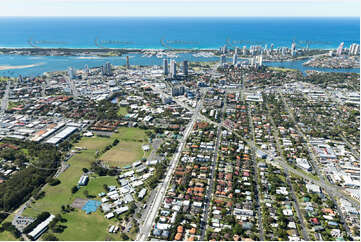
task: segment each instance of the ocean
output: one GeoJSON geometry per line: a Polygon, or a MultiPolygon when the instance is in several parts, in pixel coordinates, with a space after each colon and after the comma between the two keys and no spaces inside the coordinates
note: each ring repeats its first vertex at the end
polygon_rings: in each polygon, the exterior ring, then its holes
{"type": "Polygon", "coordinates": [[[274,47],[285,46],[290,47],[293,40],[298,48],[309,46],[311,48],[335,48],[343,41],[346,48],[352,43],[360,43],[360,18],[354,18],[266,18],[253,17],[241,18],[200,18],[132,17],[88,17],[78,18],[72,17],[68,18],[52,17],[0,17],[0,47],[45,47],[68,48],[153,48],[157,49],[172,48],[218,48],[226,44],[230,46],[270,45],[274,43],[274,47]]]}
{"type": "MultiPolygon", "coordinates": [[[[353,43],[360,43],[360,18],[354,18],[202,18],[128,17],[124,18],[106,17],[67,18],[51,17],[44,18],[28,17],[0,17],[0,48],[110,48],[147,49],[216,49],[226,45],[230,47],[238,47],[255,45],[279,47],[283,46],[290,47],[293,40],[296,44],[296,48],[337,48],[342,41],[346,47],[353,43]]],[[[100,66],[108,61],[115,65],[125,65],[125,57],[84,58],[71,56],[34,56],[0,55],[0,66],[18,66],[17,69],[1,70],[0,75],[11,76],[35,76],[46,72],[64,70],[71,66],[77,69],[83,68],[86,63],[90,67],[100,66]]],[[[265,65],[280,66],[299,69],[303,71],[311,69],[329,71],[359,72],[359,69],[343,69],[333,70],[321,68],[302,67],[302,61],[295,62],[272,63],[265,63],[265,65]]],[[[130,54],[130,64],[135,65],[161,65],[162,58],[152,57],[145,57],[140,54],[130,54]]],[[[218,57],[196,57],[190,54],[179,54],[175,61],[187,60],[191,61],[218,61],[218,57]]]]}

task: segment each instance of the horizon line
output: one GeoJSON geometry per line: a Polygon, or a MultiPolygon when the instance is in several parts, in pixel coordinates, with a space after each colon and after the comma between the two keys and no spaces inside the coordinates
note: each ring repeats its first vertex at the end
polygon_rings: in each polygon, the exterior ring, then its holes
{"type": "Polygon", "coordinates": [[[71,17],[86,18],[90,17],[115,18],[131,18],[135,17],[154,18],[195,18],[193,17],[200,18],[360,18],[360,16],[307,16],[107,16],[74,16],[22,16],[15,16],[11,15],[7,16],[2,15],[0,18],[6,18],[10,17],[17,18],[25,18],[29,17],[42,18],[57,18],[59,17],[64,18],[71,17]]]}

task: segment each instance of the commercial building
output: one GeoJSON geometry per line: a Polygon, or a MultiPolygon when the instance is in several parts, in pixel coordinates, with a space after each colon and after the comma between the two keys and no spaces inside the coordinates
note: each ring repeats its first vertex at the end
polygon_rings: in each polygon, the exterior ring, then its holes
{"type": "Polygon", "coordinates": [[[221,55],[220,58],[220,65],[222,65],[226,63],[226,56],[225,55],[221,55]]]}
{"type": "Polygon", "coordinates": [[[164,75],[168,75],[168,60],[167,59],[163,59],[163,73],[164,75]]]}
{"type": "Polygon", "coordinates": [[[176,76],[176,62],[175,60],[171,60],[170,63],[170,73],[172,78],[175,78],[176,76]]]}
{"type": "Polygon", "coordinates": [[[183,74],[187,76],[188,74],[188,62],[189,61],[185,60],[183,62],[183,74]]]}
{"type": "Polygon", "coordinates": [[[69,79],[74,79],[76,75],[76,72],[74,68],[70,67],[69,66],[68,73],[69,79]]]}
{"type": "Polygon", "coordinates": [[[29,233],[27,234],[30,236],[35,240],[36,240],[47,230],[48,226],[50,223],[55,217],[54,215],[50,215],[46,220],[41,223],[36,227],[29,233]]]}
{"type": "Polygon", "coordinates": [[[109,76],[112,75],[112,68],[110,62],[105,63],[102,67],[102,74],[105,75],[109,76]]]}
{"type": "Polygon", "coordinates": [[[337,56],[340,56],[341,55],[343,50],[344,42],[342,42],[339,46],[337,50],[337,54],[336,52],[337,56]]]}
{"type": "Polygon", "coordinates": [[[130,56],[126,56],[126,68],[129,69],[130,68],[129,57],[130,56]]]}
{"type": "Polygon", "coordinates": [[[184,86],[176,86],[178,87],[173,87],[172,90],[172,96],[177,96],[184,95],[185,91],[185,90],[184,86]]]}
{"type": "Polygon", "coordinates": [[[237,59],[237,55],[236,52],[233,56],[233,65],[236,65],[238,60],[237,59]]]}

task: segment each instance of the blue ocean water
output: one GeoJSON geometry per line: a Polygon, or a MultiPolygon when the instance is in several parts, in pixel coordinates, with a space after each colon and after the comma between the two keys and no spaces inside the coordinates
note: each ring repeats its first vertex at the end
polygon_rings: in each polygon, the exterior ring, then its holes
{"type": "MultiPolygon", "coordinates": [[[[162,17],[156,18],[133,17],[121,18],[110,17],[74,18],[28,18],[0,17],[0,47],[14,47],[29,48],[33,47],[72,48],[143,48],[152,49],[179,48],[196,49],[219,48],[226,44],[231,47],[256,45],[279,46],[291,46],[292,41],[296,42],[296,48],[302,48],[307,46],[311,48],[335,48],[343,41],[346,48],[352,43],[360,43],[360,18],[354,18],[166,18],[162,17]]],[[[115,65],[125,65],[125,57],[112,57],[87,59],[71,56],[66,57],[58,56],[32,56],[0,55],[0,66],[8,65],[12,66],[35,65],[34,67],[24,67],[16,69],[0,71],[0,75],[11,76],[35,76],[46,72],[64,70],[71,66],[77,69],[83,68],[86,63],[90,67],[100,66],[108,61],[115,65]]],[[[329,71],[359,72],[359,69],[347,69],[331,70],[307,67],[302,66],[302,61],[297,62],[265,63],[265,65],[281,66],[299,69],[303,71],[311,69],[329,71]]],[[[161,65],[162,59],[153,56],[148,58],[138,54],[131,54],[130,63],[136,65],[161,65]]],[[[190,54],[181,54],[174,60],[205,61],[217,61],[218,57],[195,57],[190,54]]]]}
{"type": "Polygon", "coordinates": [[[175,18],[155,17],[151,18],[137,17],[110,17],[62,18],[56,17],[48,18],[23,17],[19,18],[0,17],[0,47],[53,47],[76,48],[184,48],[218,48],[226,44],[232,46],[269,45],[273,43],[275,47],[282,46],[290,46],[292,41],[296,42],[298,48],[305,47],[308,43],[310,48],[334,48],[344,41],[347,48],[351,43],[360,43],[360,18],[354,18],[233,18],[175,18]]]}

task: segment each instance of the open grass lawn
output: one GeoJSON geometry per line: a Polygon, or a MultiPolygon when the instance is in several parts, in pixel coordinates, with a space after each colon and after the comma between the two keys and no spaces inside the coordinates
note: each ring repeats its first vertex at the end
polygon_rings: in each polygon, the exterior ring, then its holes
{"type": "Polygon", "coordinates": [[[126,116],[124,115],[128,114],[127,109],[126,107],[119,107],[117,114],[120,116],[121,115],[122,116],[126,116]]]}
{"type": "Polygon", "coordinates": [[[0,241],[13,241],[18,240],[20,239],[16,239],[11,233],[7,231],[2,231],[4,232],[0,232],[0,241]]]}
{"type": "Polygon", "coordinates": [[[132,163],[135,161],[140,160],[143,156],[144,153],[142,149],[142,143],[138,142],[129,142],[131,141],[126,142],[120,141],[117,145],[110,150],[108,151],[100,157],[100,159],[112,166],[116,166],[123,167],[132,163]]]}
{"type": "MultiPolygon", "coordinates": [[[[117,185],[116,178],[117,177],[107,176],[93,176],[95,177],[90,177],[90,179],[87,186],[83,187],[76,193],[79,196],[77,197],[85,198],[84,194],[83,196],[83,191],[86,190],[89,192],[89,195],[93,195],[96,196],[100,193],[102,192],[106,192],[103,185],[105,184],[110,186],[111,185],[117,185]]],[[[98,198],[93,198],[96,200],[101,200],[98,198]]]]}
{"type": "Polygon", "coordinates": [[[113,141],[113,139],[104,137],[99,137],[96,136],[92,137],[84,137],[80,140],[81,141],[73,146],[85,147],[88,149],[96,151],[97,149],[99,150],[112,143],[113,141]]]}
{"type": "Polygon", "coordinates": [[[148,143],[148,139],[145,131],[137,128],[131,128],[123,127],[118,130],[118,133],[113,134],[111,137],[115,139],[116,137],[121,141],[117,145],[110,150],[103,154],[100,159],[107,163],[111,166],[116,166],[123,167],[143,158],[150,154],[150,152],[144,152],[142,149],[142,144],[148,143]]]}
{"type": "MultiPolygon", "coordinates": [[[[16,239],[14,235],[13,237],[13,234],[7,231],[3,231],[5,232],[0,232],[0,241],[11,241],[18,240],[20,239],[16,239]]],[[[16,211],[15,212],[7,217],[2,223],[2,224],[6,222],[12,222],[12,221],[14,217],[14,215],[16,211]]]]}
{"type": "Polygon", "coordinates": [[[78,241],[80,240],[87,241],[92,240],[103,241],[110,238],[114,240],[120,240],[119,234],[115,235],[108,233],[107,231],[110,221],[105,218],[103,214],[99,210],[95,213],[91,214],[87,214],[83,211],[79,210],[74,210],[76,211],[61,215],[68,221],[61,224],[67,226],[63,233],[57,234],[53,234],[61,240],[67,240],[65,241],[74,240],[78,241]]]}
{"type": "Polygon", "coordinates": [[[118,129],[118,133],[116,133],[111,137],[117,138],[124,141],[133,141],[144,142],[148,142],[148,139],[146,133],[145,135],[145,130],[143,130],[138,128],[134,128],[122,127],[118,129]]]}
{"type": "MultiPolygon", "coordinates": [[[[99,210],[95,213],[87,215],[84,211],[78,210],[62,215],[68,221],[60,224],[67,226],[63,233],[53,233],[59,240],[70,241],[68,240],[77,241],[86,241],[93,240],[97,241],[112,240],[118,241],[122,239],[121,238],[120,233],[112,234],[108,233],[108,230],[111,225],[119,225],[119,222],[115,219],[108,220],[104,216],[99,210]]],[[[125,233],[133,240],[136,238],[136,234],[132,228],[129,233],[125,233]]]]}

